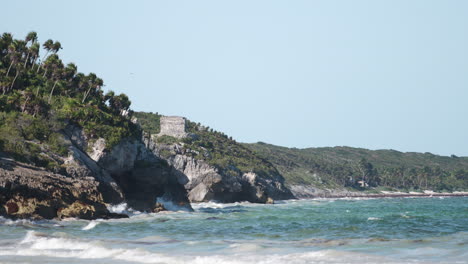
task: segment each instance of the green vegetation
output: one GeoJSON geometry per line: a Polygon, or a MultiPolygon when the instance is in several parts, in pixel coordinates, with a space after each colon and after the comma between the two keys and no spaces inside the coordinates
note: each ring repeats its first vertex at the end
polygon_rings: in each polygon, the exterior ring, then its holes
{"type": "Polygon", "coordinates": [[[57,54],[62,48],[59,41],[46,40],[42,46],[45,51],[44,56],[40,56],[41,47],[36,32],[30,32],[25,39],[14,39],[10,33],[3,33],[0,39],[0,151],[8,154],[17,159],[55,170],[59,169],[60,161],[55,155],[63,156],[67,154],[66,144],[62,136],[63,130],[67,124],[74,124],[83,127],[86,134],[91,140],[101,137],[106,139],[106,143],[111,147],[125,137],[135,137],[139,136],[140,131],[129,119],[128,113],[131,102],[125,94],[116,95],[111,91],[105,94],[102,89],[104,82],[92,72],[87,75],[77,72],[77,66],[72,63],[65,65],[57,54]]]}
{"type": "Polygon", "coordinates": [[[154,113],[150,112],[151,113],[141,112],[134,112],[133,115],[136,119],[137,118],[138,122],[143,130],[144,131],[151,134],[158,134],[160,131],[160,117],[161,117],[158,113],[154,113]]]}
{"type": "MultiPolygon", "coordinates": [[[[271,164],[254,153],[250,150],[226,135],[225,134],[193,122],[187,121],[186,125],[187,131],[191,136],[180,140],[169,136],[162,136],[157,138],[157,143],[170,144],[179,143],[183,146],[185,154],[200,160],[204,160],[209,164],[214,166],[225,173],[231,173],[236,174],[250,172],[254,172],[265,177],[273,176],[278,174],[277,170],[271,164]]],[[[157,134],[160,130],[160,115],[151,113],[135,112],[134,115],[145,132],[152,134],[157,134]]],[[[172,155],[168,150],[163,150],[161,155],[166,157],[172,155]]]]}
{"type": "Polygon", "coordinates": [[[286,179],[286,184],[309,184],[317,186],[330,188],[337,187],[350,187],[362,190],[372,188],[384,188],[416,191],[420,190],[455,191],[468,190],[468,157],[458,157],[454,156],[448,157],[440,156],[429,153],[404,153],[393,150],[378,150],[374,151],[365,149],[345,147],[311,148],[304,149],[288,148],[262,143],[244,145],[273,164],[286,179]],[[359,181],[363,181],[369,186],[364,186],[359,181]]]}

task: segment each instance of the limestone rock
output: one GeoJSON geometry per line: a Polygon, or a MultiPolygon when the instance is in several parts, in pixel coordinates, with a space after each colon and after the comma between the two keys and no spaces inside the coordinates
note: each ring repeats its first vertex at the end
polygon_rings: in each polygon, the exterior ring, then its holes
{"type": "MultiPolygon", "coordinates": [[[[80,142],[75,142],[74,138],[86,141],[85,137],[68,137],[73,142],[73,146],[69,147],[70,156],[66,161],[66,169],[68,174],[76,177],[93,176],[101,182],[100,189],[103,193],[104,198],[106,202],[115,204],[120,203],[125,199],[129,206],[140,211],[151,211],[157,198],[163,196],[170,201],[176,204],[182,204],[186,209],[191,210],[186,191],[177,181],[170,168],[167,163],[159,158],[150,151],[141,139],[124,139],[110,149],[107,148],[105,140],[101,138],[94,141],[94,143],[80,144],[80,142]],[[89,146],[89,149],[80,149],[80,146],[89,146]]],[[[75,130],[70,129],[67,135],[81,135],[80,127],[71,127],[75,130]]]]}
{"type": "Polygon", "coordinates": [[[0,214],[7,217],[16,218],[51,219],[59,216],[59,210],[69,207],[75,203],[92,206],[97,213],[91,214],[87,213],[77,214],[77,217],[88,217],[89,219],[97,217],[114,217],[107,210],[101,193],[98,188],[100,183],[92,177],[76,178],[67,177],[63,175],[51,173],[40,168],[6,159],[0,157],[0,214]]]}
{"type": "Polygon", "coordinates": [[[252,172],[248,173],[243,173],[235,167],[227,169],[229,171],[223,171],[207,163],[206,161],[197,159],[185,150],[181,144],[158,144],[149,137],[145,142],[148,148],[158,157],[167,161],[173,168],[173,173],[176,177],[178,182],[183,185],[188,192],[188,197],[191,202],[203,202],[213,200],[221,202],[227,202],[246,201],[258,203],[266,203],[275,199],[289,199],[293,197],[291,193],[284,185],[284,180],[279,173],[272,175],[258,175],[252,172]]]}
{"type": "Polygon", "coordinates": [[[67,207],[58,209],[58,215],[57,215],[60,219],[67,218],[74,218],[87,219],[89,220],[98,218],[98,216],[103,213],[101,212],[96,212],[96,210],[95,206],[83,203],[84,202],[76,201],[67,207]]]}
{"type": "Polygon", "coordinates": [[[156,203],[152,211],[152,212],[157,213],[162,211],[166,211],[166,209],[163,204],[159,203],[156,203]]]}
{"type": "Polygon", "coordinates": [[[181,184],[177,181],[172,169],[166,162],[152,153],[142,141],[138,140],[127,140],[122,141],[110,150],[104,149],[97,155],[95,150],[99,147],[93,148],[94,157],[99,157],[96,161],[100,168],[104,169],[108,173],[121,189],[129,206],[140,211],[151,211],[157,198],[163,196],[167,199],[176,204],[182,204],[187,210],[192,210],[189,202],[187,198],[187,193],[181,184]]]}

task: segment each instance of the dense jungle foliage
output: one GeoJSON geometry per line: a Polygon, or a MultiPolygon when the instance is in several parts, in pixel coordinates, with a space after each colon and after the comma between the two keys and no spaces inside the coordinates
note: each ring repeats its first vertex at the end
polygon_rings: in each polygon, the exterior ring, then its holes
{"type": "Polygon", "coordinates": [[[457,191],[468,190],[468,157],[440,156],[429,153],[405,153],[393,150],[370,150],[358,148],[344,147],[310,148],[302,149],[281,147],[263,143],[243,144],[274,165],[286,179],[287,184],[308,184],[327,188],[340,187],[351,187],[359,189],[382,188],[412,191],[432,190],[441,191],[457,191]]]}
{"type": "Polygon", "coordinates": [[[43,44],[39,43],[36,32],[31,32],[23,39],[16,39],[9,33],[3,33],[0,38],[0,152],[22,161],[51,169],[58,170],[60,166],[60,156],[66,156],[68,143],[63,139],[63,129],[68,125],[77,125],[83,127],[87,137],[91,140],[101,137],[106,139],[106,143],[109,147],[118,142],[124,137],[138,136],[139,128],[129,121],[129,109],[131,102],[125,94],[117,95],[111,91],[104,93],[102,89],[104,85],[103,80],[93,73],[85,74],[78,71],[78,67],[73,63],[64,64],[58,54],[62,47],[60,41],[46,40],[43,44]]]}

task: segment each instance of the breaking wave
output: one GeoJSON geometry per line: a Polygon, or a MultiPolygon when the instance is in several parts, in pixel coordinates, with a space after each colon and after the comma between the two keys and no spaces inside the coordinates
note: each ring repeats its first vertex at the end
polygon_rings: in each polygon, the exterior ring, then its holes
{"type": "Polygon", "coordinates": [[[13,245],[9,248],[0,248],[0,256],[29,257],[34,256],[38,262],[45,262],[60,258],[71,258],[87,260],[104,260],[109,263],[115,261],[137,263],[163,263],[174,264],[183,263],[208,264],[212,263],[227,264],[260,263],[295,263],[299,264],[306,263],[360,263],[364,262],[369,263],[393,263],[386,258],[357,253],[337,251],[338,250],[321,250],[309,252],[282,254],[278,253],[268,254],[255,254],[259,246],[255,244],[234,244],[230,247],[235,249],[233,254],[203,255],[172,255],[160,253],[153,253],[140,248],[128,248],[108,247],[101,241],[88,241],[69,237],[51,236],[34,231],[28,231],[24,238],[17,245],[13,245]]]}

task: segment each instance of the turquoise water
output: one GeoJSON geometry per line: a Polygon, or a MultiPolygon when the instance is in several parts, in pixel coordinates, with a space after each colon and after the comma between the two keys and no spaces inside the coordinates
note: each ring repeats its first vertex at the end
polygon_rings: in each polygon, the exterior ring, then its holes
{"type": "MultiPolygon", "coordinates": [[[[133,211],[130,219],[86,221],[82,220],[54,221],[23,221],[0,220],[0,263],[468,263],[468,197],[447,198],[322,199],[285,201],[272,205],[264,205],[245,203],[226,204],[204,203],[193,205],[195,212],[169,212],[154,214],[143,214],[133,211]]],[[[124,210],[124,204],[113,209],[119,211],[124,210]]]]}

